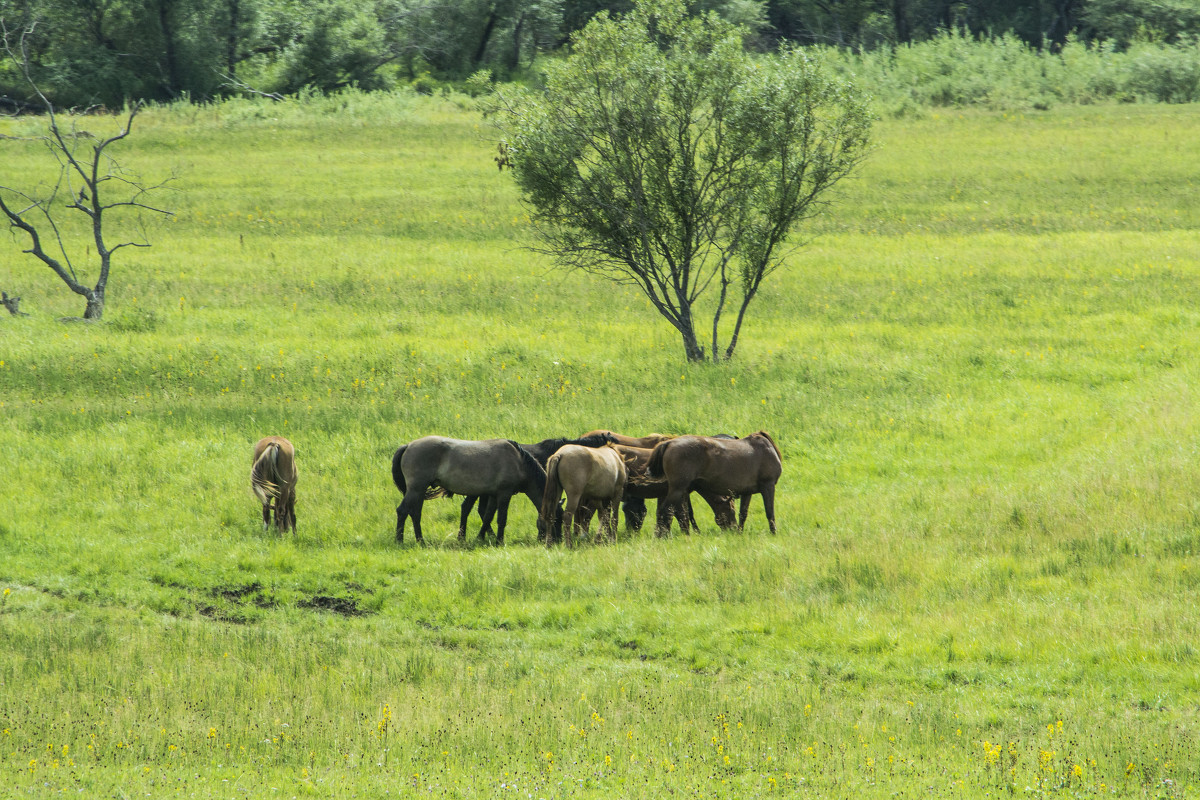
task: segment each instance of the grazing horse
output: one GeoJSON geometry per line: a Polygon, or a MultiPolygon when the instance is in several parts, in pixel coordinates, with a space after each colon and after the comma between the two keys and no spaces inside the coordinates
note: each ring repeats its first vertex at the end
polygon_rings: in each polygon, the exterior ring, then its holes
{"type": "Polygon", "coordinates": [[[764,430],[739,439],[730,440],[698,436],[686,436],[675,438],[657,446],[652,453],[646,472],[652,477],[667,477],[668,492],[660,503],[657,516],[658,535],[669,533],[672,507],[686,510],[685,502],[688,491],[701,490],[718,494],[737,495],[740,499],[738,529],[743,530],[751,494],[761,494],[770,531],[775,534],[774,499],[775,486],[781,474],[781,456],[778,447],[764,430]]]}
{"type": "MultiPolygon", "coordinates": [[[[472,496],[493,495],[496,502],[493,512],[498,513],[496,544],[503,544],[509,504],[513,494],[523,493],[539,509],[547,477],[541,465],[515,442],[503,439],[467,441],[437,436],[427,436],[400,447],[393,456],[392,469],[393,481],[404,496],[397,510],[396,542],[402,542],[405,520],[411,516],[417,542],[423,543],[420,521],[424,500],[456,494],[472,496]]],[[[465,541],[465,531],[460,526],[459,541],[465,541]]],[[[485,531],[492,518],[489,513],[485,520],[485,531]]]]}
{"type": "MultiPolygon", "coordinates": [[[[607,430],[595,430],[583,435],[586,436],[604,435],[610,437],[613,442],[624,447],[642,448],[651,449],[657,445],[674,437],[670,435],[653,433],[640,437],[634,437],[607,430]]],[[[631,496],[627,493],[622,505],[627,530],[635,532],[640,531],[647,512],[645,498],[641,496],[631,496]]]]}
{"type": "Polygon", "coordinates": [[[612,446],[592,448],[567,444],[548,459],[546,481],[539,518],[539,526],[547,529],[547,544],[553,544],[553,529],[561,524],[567,547],[573,546],[572,532],[574,528],[582,537],[587,535],[587,526],[580,508],[584,502],[596,503],[600,508],[601,538],[607,533],[612,542],[616,542],[617,510],[626,485],[627,475],[624,461],[612,446]],[[565,490],[567,500],[560,524],[557,514],[558,505],[565,490]]]}
{"type": "MultiPolygon", "coordinates": [[[[664,478],[654,479],[647,475],[647,466],[653,451],[651,449],[613,445],[625,462],[628,477],[622,503],[627,529],[632,532],[639,531],[646,515],[646,499],[658,499],[660,504],[668,489],[668,483],[664,478]]],[[[736,520],[732,497],[698,491],[713,510],[716,522],[723,529],[735,528],[736,520]]],[[[676,514],[681,527],[689,534],[694,527],[699,533],[689,496],[686,501],[688,515],[676,514]]]]}
{"type": "MultiPolygon", "coordinates": [[[[570,444],[586,447],[601,447],[615,440],[613,435],[607,432],[600,432],[571,440],[562,437],[546,439],[534,444],[521,444],[520,447],[531,455],[545,469],[549,458],[563,446],[570,444]]],[[[466,526],[470,512],[478,499],[480,520],[486,519],[480,533],[481,539],[491,532],[490,522],[495,510],[495,500],[490,497],[467,496],[462,500],[460,519],[460,540],[464,538],[466,526]]]]}
{"type": "Polygon", "coordinates": [[[298,477],[293,446],[288,439],[277,436],[270,436],[259,440],[254,449],[251,474],[251,488],[262,504],[262,511],[264,527],[269,526],[271,519],[271,511],[274,507],[276,528],[281,532],[290,529],[294,534],[296,525],[295,510],[295,485],[298,477]]]}

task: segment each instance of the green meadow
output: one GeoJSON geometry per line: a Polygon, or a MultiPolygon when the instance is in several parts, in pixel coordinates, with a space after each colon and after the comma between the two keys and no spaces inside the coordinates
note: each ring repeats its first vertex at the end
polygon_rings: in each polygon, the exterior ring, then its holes
{"type": "MultiPolygon", "coordinates": [[[[555,269],[531,244],[511,178],[495,168],[490,130],[464,99],[352,94],[282,104],[242,101],[147,110],[119,158],[150,181],[178,176],[156,199],[176,216],[149,224],[150,247],[119,251],[102,324],[66,323],[84,304],[21,251],[21,237],[0,236],[0,284],[31,316],[0,317],[0,783],[11,796],[208,797],[1200,797],[1200,191],[1200,106],[1092,105],[1024,113],[944,111],[877,123],[875,151],[755,302],[734,360],[722,366],[687,364],[679,339],[634,290],[555,269]],[[457,544],[457,500],[425,504],[425,547],[396,542],[390,456],[399,445],[426,434],[533,441],[603,427],[627,433],[771,433],[784,454],[773,537],[756,498],[744,533],[721,533],[704,510],[698,536],[620,533],[618,544],[548,549],[536,543],[534,507],[515,497],[504,548],[457,544]],[[300,471],[295,538],[264,530],[248,478],[253,442],[272,432],[293,439],[300,471]]],[[[0,119],[3,181],[48,180],[36,119],[0,119]]],[[[78,125],[100,135],[119,121],[87,116],[78,125]]]]}

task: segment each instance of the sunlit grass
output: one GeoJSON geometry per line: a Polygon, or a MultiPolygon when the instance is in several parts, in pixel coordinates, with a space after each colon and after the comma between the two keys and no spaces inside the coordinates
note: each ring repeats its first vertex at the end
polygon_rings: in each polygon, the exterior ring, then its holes
{"type": "MultiPolygon", "coordinates": [[[[147,111],[127,157],[148,175],[182,167],[175,220],[150,231],[154,246],[118,258],[104,325],[59,323],[82,307],[11,243],[0,282],[33,316],[0,321],[0,701],[0,784],[34,796],[66,790],[149,795],[255,793],[590,796],[939,795],[1190,796],[1200,790],[1195,739],[1200,587],[1196,373],[1200,300],[1196,149],[1180,146],[1197,121],[1194,108],[1094,107],[1021,117],[958,113],[879,124],[879,148],[819,230],[753,306],[735,362],[722,367],[686,364],[677,338],[633,291],[558,272],[521,246],[524,219],[508,176],[495,171],[484,123],[450,101],[346,97],[341,106],[252,104],[147,111]],[[527,441],[602,427],[638,433],[770,431],[785,453],[774,539],[755,501],[745,535],[721,534],[703,513],[701,536],[663,540],[623,533],[618,546],[547,551],[535,544],[532,507],[515,499],[506,549],[457,546],[457,502],[426,504],[427,549],[395,545],[390,457],[397,445],[427,433],[527,441]],[[262,531],[247,479],[252,442],[270,432],[296,442],[300,472],[295,540],[262,531]]],[[[3,120],[0,133],[27,131],[30,120],[3,120]]]]}

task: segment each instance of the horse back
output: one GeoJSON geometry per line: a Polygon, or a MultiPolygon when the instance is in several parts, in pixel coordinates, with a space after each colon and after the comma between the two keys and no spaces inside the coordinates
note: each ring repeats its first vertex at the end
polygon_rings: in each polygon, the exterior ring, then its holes
{"type": "Polygon", "coordinates": [[[764,484],[774,483],[781,473],[781,464],[777,448],[768,436],[756,434],[736,440],[698,436],[683,436],[667,442],[655,449],[654,457],[660,457],[660,469],[672,482],[685,484],[691,487],[721,493],[741,493],[755,491],[764,484]]]}
{"type": "Polygon", "coordinates": [[[544,474],[539,464],[515,442],[505,439],[475,440],[461,440],[438,436],[427,436],[409,443],[400,456],[401,477],[409,485],[438,485],[448,493],[464,495],[481,495],[520,491],[528,482],[530,473],[534,471],[544,474]]]}
{"type": "Polygon", "coordinates": [[[624,487],[627,474],[624,460],[613,445],[595,448],[576,445],[566,445],[557,451],[551,459],[555,466],[559,483],[572,495],[581,495],[587,497],[611,497],[617,486],[624,487]]]}
{"type": "Polygon", "coordinates": [[[625,446],[647,448],[652,449],[658,445],[673,438],[672,436],[656,433],[649,434],[642,437],[634,437],[617,433],[607,430],[600,429],[584,434],[580,439],[597,436],[608,436],[611,442],[625,446]]]}

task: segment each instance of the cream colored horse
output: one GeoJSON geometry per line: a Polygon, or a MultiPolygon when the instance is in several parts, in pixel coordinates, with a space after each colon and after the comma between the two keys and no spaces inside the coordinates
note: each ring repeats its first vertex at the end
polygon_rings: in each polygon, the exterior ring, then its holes
{"type": "Polygon", "coordinates": [[[270,525],[272,508],[275,509],[275,527],[281,531],[290,529],[294,533],[296,524],[295,511],[295,487],[298,477],[293,444],[284,437],[270,436],[262,439],[255,445],[251,474],[251,489],[263,505],[263,526],[270,525]]]}
{"type": "Polygon", "coordinates": [[[558,450],[547,462],[546,483],[539,516],[547,531],[547,544],[553,544],[555,526],[560,524],[566,545],[573,546],[572,533],[576,530],[582,537],[587,535],[587,515],[577,513],[584,502],[599,505],[602,539],[606,530],[611,541],[616,542],[617,512],[624,492],[627,476],[624,460],[611,445],[596,448],[567,445],[558,450]],[[559,501],[565,491],[567,500],[560,523],[556,520],[559,501]]]}

